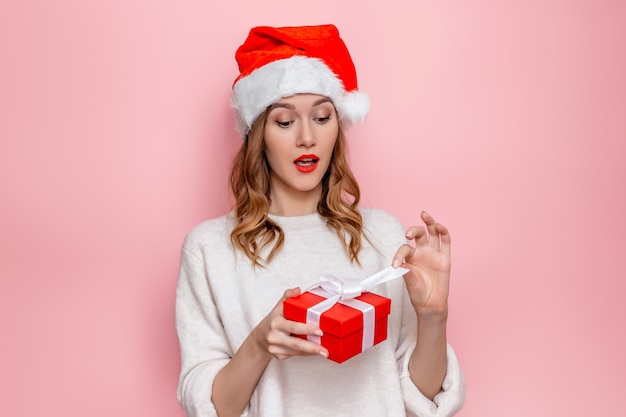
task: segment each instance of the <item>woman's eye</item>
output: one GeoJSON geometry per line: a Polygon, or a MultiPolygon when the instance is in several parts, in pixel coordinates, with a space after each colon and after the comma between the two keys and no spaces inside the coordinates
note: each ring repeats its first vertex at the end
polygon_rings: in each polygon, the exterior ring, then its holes
{"type": "Polygon", "coordinates": [[[330,114],[329,116],[316,118],[316,121],[321,124],[328,122],[331,118],[330,114]]]}
{"type": "Polygon", "coordinates": [[[287,121],[285,122],[281,121],[277,121],[275,122],[279,125],[278,126],[285,128],[290,126],[293,122],[291,121],[287,121]]]}

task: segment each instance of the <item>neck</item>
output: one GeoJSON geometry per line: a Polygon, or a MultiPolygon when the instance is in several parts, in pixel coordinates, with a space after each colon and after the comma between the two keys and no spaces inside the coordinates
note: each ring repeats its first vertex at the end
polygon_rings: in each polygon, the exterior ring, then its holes
{"type": "Polygon", "coordinates": [[[269,213],[281,216],[299,216],[309,214],[316,213],[321,194],[322,189],[321,185],[314,190],[299,192],[289,191],[291,192],[283,192],[279,189],[272,189],[270,196],[271,200],[269,213]]]}

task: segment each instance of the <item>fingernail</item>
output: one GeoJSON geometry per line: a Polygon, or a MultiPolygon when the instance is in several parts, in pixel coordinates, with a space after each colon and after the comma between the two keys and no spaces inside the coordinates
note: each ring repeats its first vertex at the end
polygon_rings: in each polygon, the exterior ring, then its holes
{"type": "Polygon", "coordinates": [[[324,351],[320,351],[319,354],[321,356],[325,358],[328,358],[328,353],[324,351]]]}
{"type": "Polygon", "coordinates": [[[319,330],[315,330],[314,333],[314,335],[319,336],[323,336],[323,331],[319,330]]]}
{"type": "Polygon", "coordinates": [[[399,260],[395,259],[394,258],[392,265],[393,268],[396,268],[400,266],[400,264],[399,260]]]}

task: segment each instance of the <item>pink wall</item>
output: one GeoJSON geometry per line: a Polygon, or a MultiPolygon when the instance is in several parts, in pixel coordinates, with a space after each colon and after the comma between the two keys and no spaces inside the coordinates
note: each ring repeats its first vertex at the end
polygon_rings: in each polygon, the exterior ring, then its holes
{"type": "Polygon", "coordinates": [[[365,204],[385,208],[397,214],[408,227],[425,208],[451,229],[455,246],[449,339],[457,349],[468,379],[464,417],[619,415],[626,371],[624,325],[626,205],[624,187],[626,176],[626,3],[617,1],[392,1],[378,2],[320,0],[313,3],[233,1],[216,4],[204,1],[157,2],[144,0],[76,1],[3,0],[0,16],[0,231],[1,283],[0,416],[183,416],[174,396],[179,362],[173,320],[173,306],[180,245],[189,227],[228,208],[226,176],[229,159],[238,145],[227,97],[237,69],[232,54],[251,26],[336,22],[352,51],[363,90],[369,93],[374,104],[367,122],[351,130],[351,159],[363,189],[365,204]]]}

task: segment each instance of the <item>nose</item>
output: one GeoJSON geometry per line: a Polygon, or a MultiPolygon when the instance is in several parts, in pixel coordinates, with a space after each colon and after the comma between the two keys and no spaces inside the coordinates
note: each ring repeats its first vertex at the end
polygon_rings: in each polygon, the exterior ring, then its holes
{"type": "Polygon", "coordinates": [[[312,121],[305,120],[301,125],[301,129],[300,129],[297,141],[297,146],[302,147],[308,148],[314,145],[316,141],[315,136],[314,128],[312,125],[312,121]]]}

